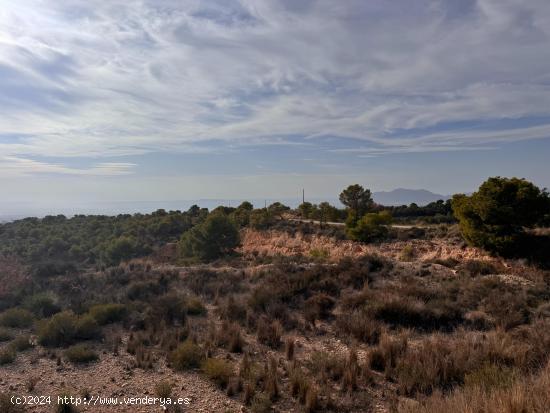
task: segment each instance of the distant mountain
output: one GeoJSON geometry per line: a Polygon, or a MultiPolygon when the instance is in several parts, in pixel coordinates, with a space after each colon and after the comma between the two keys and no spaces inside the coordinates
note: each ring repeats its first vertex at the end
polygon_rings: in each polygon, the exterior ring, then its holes
{"type": "Polygon", "coordinates": [[[412,203],[415,203],[420,206],[442,199],[443,200],[449,199],[451,196],[438,194],[422,189],[407,189],[400,188],[390,191],[373,192],[373,198],[375,202],[384,205],[398,205],[408,205],[412,203]]]}

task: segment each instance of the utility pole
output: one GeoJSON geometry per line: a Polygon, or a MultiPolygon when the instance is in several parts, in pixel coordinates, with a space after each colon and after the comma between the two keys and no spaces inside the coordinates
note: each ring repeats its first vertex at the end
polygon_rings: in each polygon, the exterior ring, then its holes
{"type": "Polygon", "coordinates": [[[305,189],[302,189],[302,203],[305,203],[305,189]]]}

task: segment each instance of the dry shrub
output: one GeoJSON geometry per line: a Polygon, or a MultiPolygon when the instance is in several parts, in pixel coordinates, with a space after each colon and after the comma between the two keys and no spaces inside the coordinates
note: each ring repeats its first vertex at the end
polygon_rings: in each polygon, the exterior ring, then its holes
{"type": "Polygon", "coordinates": [[[385,372],[387,376],[391,375],[397,364],[398,359],[404,354],[407,349],[408,343],[408,333],[402,333],[394,338],[387,333],[383,333],[381,337],[380,342],[376,348],[369,354],[369,365],[373,370],[385,372]]]}
{"type": "Polygon", "coordinates": [[[321,382],[325,382],[328,378],[334,381],[338,381],[343,378],[346,362],[343,356],[322,351],[315,351],[312,352],[309,360],[307,366],[312,373],[313,374],[318,377],[321,382]]]}
{"type": "Polygon", "coordinates": [[[315,320],[324,320],[329,318],[332,310],[335,304],[335,300],[326,294],[322,293],[318,293],[306,300],[305,305],[305,311],[304,311],[306,320],[312,324],[314,324],[315,320]]]}
{"type": "Polygon", "coordinates": [[[377,344],[379,340],[381,332],[381,324],[379,321],[372,319],[365,311],[355,311],[350,314],[344,314],[339,316],[336,321],[336,328],[343,336],[350,336],[362,342],[373,345],[377,344]]]}
{"type": "Polygon", "coordinates": [[[266,317],[261,317],[257,324],[257,336],[259,342],[268,346],[277,350],[281,344],[282,326],[278,320],[271,321],[266,317]]]}
{"type": "Polygon", "coordinates": [[[267,413],[271,411],[271,406],[272,402],[268,394],[262,393],[258,393],[254,395],[251,401],[250,409],[252,413],[267,413]]]}
{"type": "Polygon", "coordinates": [[[25,381],[25,388],[26,388],[28,392],[32,392],[35,390],[36,386],[40,380],[40,377],[38,376],[29,376],[25,381]]]}
{"type": "Polygon", "coordinates": [[[151,350],[143,346],[138,346],[135,353],[135,366],[144,370],[149,370],[153,368],[154,361],[153,354],[151,350]]]}
{"type": "Polygon", "coordinates": [[[289,372],[290,387],[291,395],[299,400],[300,403],[305,404],[306,396],[311,384],[305,373],[301,369],[299,366],[293,366],[289,372]]]}
{"type": "Polygon", "coordinates": [[[204,374],[221,388],[224,389],[226,388],[228,384],[230,379],[234,374],[234,370],[232,364],[229,362],[221,359],[207,358],[202,364],[201,368],[204,374]]]}
{"type": "Polygon", "coordinates": [[[292,361],[294,359],[295,349],[295,341],[293,338],[289,337],[285,339],[285,356],[288,361],[292,361]]]}
{"type": "Polygon", "coordinates": [[[243,323],[247,317],[247,309],[245,304],[240,300],[236,300],[233,295],[229,295],[226,299],[222,300],[217,310],[218,313],[222,319],[243,323]]]}
{"type": "Polygon", "coordinates": [[[505,387],[493,387],[488,389],[482,386],[467,386],[448,395],[438,393],[419,404],[409,404],[400,406],[399,413],[437,413],[441,412],[450,413],[476,412],[493,413],[546,413],[550,404],[550,366],[548,366],[536,376],[519,378],[510,385],[505,387]]]}
{"type": "Polygon", "coordinates": [[[246,343],[245,342],[242,333],[241,328],[238,324],[234,323],[230,324],[226,322],[223,322],[217,331],[216,336],[216,340],[218,344],[224,346],[228,350],[233,353],[241,353],[246,343]]]}
{"type": "Polygon", "coordinates": [[[271,400],[275,400],[279,395],[278,375],[277,366],[277,360],[272,355],[269,359],[265,369],[264,386],[264,392],[269,396],[271,400]]]}
{"type": "Polygon", "coordinates": [[[82,344],[78,344],[70,347],[65,351],[65,356],[70,362],[80,364],[88,363],[99,360],[97,353],[87,346],[82,344]]]}
{"type": "Polygon", "coordinates": [[[173,387],[173,385],[170,381],[166,380],[162,380],[155,385],[154,392],[155,396],[162,399],[167,399],[171,398],[172,391],[173,387]]]}
{"type": "Polygon", "coordinates": [[[318,398],[318,394],[317,389],[313,386],[309,386],[309,387],[306,394],[305,403],[304,409],[306,413],[310,413],[314,412],[319,408],[318,403],[319,405],[318,398]]]}
{"type": "Polygon", "coordinates": [[[169,357],[169,361],[172,367],[176,370],[182,371],[185,370],[199,367],[203,358],[203,352],[201,348],[196,344],[190,340],[186,340],[185,342],[181,344],[171,353],[169,357]]]}
{"type": "Polygon", "coordinates": [[[459,305],[443,301],[429,301],[427,304],[420,300],[409,297],[400,297],[390,296],[375,305],[374,312],[375,318],[393,326],[398,326],[417,329],[423,331],[451,331],[463,321],[462,310],[459,305]]]}
{"type": "Polygon", "coordinates": [[[409,346],[406,351],[397,361],[394,374],[399,384],[400,392],[406,395],[413,396],[419,393],[430,394],[437,389],[448,390],[455,386],[463,383],[466,374],[473,372],[486,362],[501,366],[521,367],[526,366],[529,345],[515,342],[511,337],[503,332],[495,331],[485,335],[460,335],[448,337],[438,334],[431,336],[414,347],[409,346]]]}
{"type": "Polygon", "coordinates": [[[461,265],[461,269],[467,272],[473,276],[484,275],[495,274],[499,272],[499,270],[496,265],[488,261],[482,260],[468,260],[461,265]]]}
{"type": "Polygon", "coordinates": [[[353,391],[357,389],[358,383],[358,378],[360,374],[360,369],[358,363],[358,359],[356,350],[354,348],[350,348],[348,356],[344,369],[343,379],[342,384],[342,389],[346,391],[353,391]]]}

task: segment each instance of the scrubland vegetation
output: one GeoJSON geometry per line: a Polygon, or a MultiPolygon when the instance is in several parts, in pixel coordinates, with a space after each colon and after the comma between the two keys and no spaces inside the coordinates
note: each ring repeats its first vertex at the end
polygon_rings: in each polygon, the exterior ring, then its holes
{"type": "MultiPolygon", "coordinates": [[[[319,412],[475,412],[548,412],[550,376],[550,275],[547,255],[539,253],[547,238],[528,229],[546,225],[550,208],[547,194],[521,180],[494,179],[484,184],[477,193],[422,207],[384,208],[373,203],[369,191],[353,184],[340,195],[346,211],[325,205],[303,205],[295,212],[278,203],[262,210],[245,203],[236,208],[221,207],[209,213],[196,207],[186,212],[156,212],[150,215],[27,219],[0,226],[3,287],[0,291],[0,370],[28,386],[1,382],[0,412],[25,411],[9,404],[9,394],[40,393],[42,384],[33,382],[28,364],[53,363],[54,369],[95,369],[112,358],[124,360],[124,371],[165,372],[152,391],[160,397],[177,397],[175,384],[186,373],[211,383],[219,394],[252,412],[288,411],[319,412]],[[333,259],[330,250],[311,249],[308,254],[260,254],[250,246],[240,249],[242,229],[254,229],[267,237],[276,232],[314,237],[370,243],[373,251],[333,259]],[[423,260],[414,248],[418,244],[446,246],[448,251],[465,252],[467,244],[488,249],[492,256],[479,250],[477,258],[459,259],[449,254],[423,260]],[[401,219],[409,209],[411,219],[427,217],[438,226],[391,228],[392,219],[401,219]],[[393,243],[410,241],[397,255],[384,253],[393,243]],[[346,222],[341,228],[322,225],[334,221],[346,222]],[[527,236],[534,247],[527,251],[522,245],[527,236]],[[304,223],[303,219],[317,219],[321,225],[304,223]]],[[[93,383],[75,382],[70,392],[88,392],[93,383]]]]}

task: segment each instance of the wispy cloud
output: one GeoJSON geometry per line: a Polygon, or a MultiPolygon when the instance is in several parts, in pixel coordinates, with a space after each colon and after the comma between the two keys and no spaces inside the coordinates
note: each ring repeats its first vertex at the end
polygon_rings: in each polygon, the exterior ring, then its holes
{"type": "Polygon", "coordinates": [[[31,175],[37,173],[59,174],[78,175],[111,176],[124,175],[130,174],[136,165],[131,163],[122,163],[108,162],[98,163],[88,168],[71,168],[59,164],[43,162],[30,159],[15,157],[7,157],[0,157],[0,176],[14,176],[31,175]]]}
{"type": "Polygon", "coordinates": [[[216,140],[232,145],[296,144],[299,136],[313,146],[320,135],[356,139],[358,155],[378,156],[398,152],[447,151],[492,148],[504,142],[550,137],[550,2],[543,0],[520,2],[509,0],[441,0],[370,2],[228,0],[224,1],[167,0],[60,2],[0,0],[0,156],[5,156],[1,174],[21,168],[27,171],[65,173],[127,173],[133,169],[128,164],[100,163],[94,168],[73,169],[59,164],[29,161],[35,157],[77,157],[102,158],[139,155],[154,152],[198,152],[209,150],[200,144],[216,140]],[[537,117],[544,125],[503,130],[497,126],[464,131],[453,125],[460,122],[490,122],[537,117]],[[16,134],[21,137],[15,141],[4,137],[16,134]]]}

